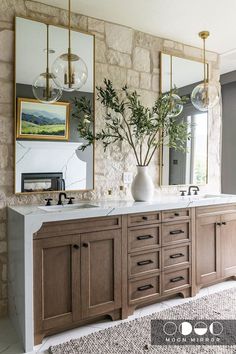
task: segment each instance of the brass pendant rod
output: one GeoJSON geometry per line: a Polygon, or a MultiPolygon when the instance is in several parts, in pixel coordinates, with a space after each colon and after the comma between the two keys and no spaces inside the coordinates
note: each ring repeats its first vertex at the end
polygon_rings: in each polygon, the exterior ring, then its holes
{"type": "Polygon", "coordinates": [[[72,83],[71,76],[72,76],[71,73],[71,0],[68,0],[68,12],[69,10],[68,17],[68,84],[70,88],[72,83]]]}
{"type": "Polygon", "coordinates": [[[204,71],[204,84],[206,84],[208,80],[207,78],[206,71],[206,39],[209,37],[210,33],[211,32],[206,31],[202,31],[199,33],[199,37],[203,40],[203,55],[204,71]]]}
{"type": "Polygon", "coordinates": [[[207,39],[203,38],[203,54],[204,70],[204,81],[205,85],[207,83],[206,78],[206,40],[207,39]]]}
{"type": "Polygon", "coordinates": [[[49,24],[45,25],[47,26],[47,50],[46,48],[47,54],[47,58],[46,75],[46,99],[49,99],[50,95],[49,78],[49,24]]]}
{"type": "Polygon", "coordinates": [[[68,28],[69,44],[69,49],[71,46],[71,1],[69,0],[68,3],[68,8],[69,12],[68,17],[69,15],[68,20],[68,28]]]}

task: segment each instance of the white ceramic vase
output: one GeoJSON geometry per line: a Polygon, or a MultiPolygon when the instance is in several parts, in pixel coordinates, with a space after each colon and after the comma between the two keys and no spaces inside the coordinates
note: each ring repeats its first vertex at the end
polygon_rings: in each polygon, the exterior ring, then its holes
{"type": "Polygon", "coordinates": [[[131,192],[133,197],[135,201],[143,201],[143,202],[152,200],[154,192],[154,185],[152,180],[148,172],[148,166],[137,166],[137,172],[136,176],[135,176],[131,186],[131,192]]]}

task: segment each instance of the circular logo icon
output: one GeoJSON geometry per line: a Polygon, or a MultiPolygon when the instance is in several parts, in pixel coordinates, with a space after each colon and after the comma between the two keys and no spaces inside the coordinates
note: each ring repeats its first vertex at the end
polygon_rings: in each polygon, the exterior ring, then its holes
{"type": "Polygon", "coordinates": [[[163,330],[166,335],[175,335],[175,334],[177,331],[177,325],[173,322],[166,322],[163,327],[163,330]]]}
{"type": "Polygon", "coordinates": [[[206,334],[208,329],[206,324],[203,322],[197,322],[194,327],[194,331],[197,335],[201,336],[206,334]]]}
{"type": "Polygon", "coordinates": [[[190,323],[186,321],[184,322],[182,322],[179,326],[179,331],[181,334],[186,336],[190,334],[191,333],[193,328],[192,327],[191,323],[190,323]]]}
{"type": "Polygon", "coordinates": [[[215,321],[217,322],[213,322],[209,327],[210,333],[215,336],[220,336],[218,335],[222,334],[223,330],[223,325],[219,322],[215,321]]]}

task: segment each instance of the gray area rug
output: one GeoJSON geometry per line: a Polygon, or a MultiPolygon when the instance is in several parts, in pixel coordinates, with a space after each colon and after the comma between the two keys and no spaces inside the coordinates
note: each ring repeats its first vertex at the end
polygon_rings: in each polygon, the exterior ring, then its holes
{"type": "Polygon", "coordinates": [[[236,342],[234,346],[221,346],[191,345],[172,346],[168,345],[156,346],[151,346],[151,320],[156,319],[207,319],[211,320],[224,319],[231,319],[236,320],[236,288],[226,290],[194,300],[188,302],[184,304],[180,305],[128,322],[122,323],[114,327],[103,330],[59,345],[53,346],[49,349],[49,353],[54,354],[153,354],[162,353],[175,354],[200,353],[223,354],[227,353],[232,354],[236,354],[236,342]]]}

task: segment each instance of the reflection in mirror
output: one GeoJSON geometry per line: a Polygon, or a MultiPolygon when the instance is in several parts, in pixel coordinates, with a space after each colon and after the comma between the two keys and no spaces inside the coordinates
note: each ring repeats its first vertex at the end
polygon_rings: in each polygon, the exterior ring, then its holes
{"type": "MultiPolygon", "coordinates": [[[[78,120],[72,116],[74,98],[85,97],[90,100],[93,108],[94,102],[94,36],[89,34],[76,31],[71,31],[73,50],[80,55],[86,63],[88,70],[88,78],[85,84],[79,91],[69,92],[63,91],[60,101],[53,103],[42,103],[36,100],[33,93],[32,85],[40,74],[45,72],[46,64],[47,28],[45,23],[17,17],[16,22],[16,59],[15,63],[16,121],[15,166],[15,193],[66,190],[90,190],[94,188],[94,151],[92,146],[83,152],[78,149],[83,143],[83,139],[78,135],[78,120]]],[[[66,28],[49,25],[49,32],[50,42],[49,68],[59,55],[67,51],[68,39],[68,33],[66,28]]]]}
{"type": "MultiPolygon", "coordinates": [[[[208,113],[199,111],[195,109],[190,100],[184,106],[182,113],[175,120],[184,121],[189,124],[189,131],[191,135],[191,139],[186,142],[186,152],[179,151],[163,146],[160,150],[160,161],[161,171],[160,175],[161,185],[178,185],[195,184],[202,185],[207,183],[208,147],[208,113]]],[[[172,71],[170,70],[171,56],[172,55],[161,53],[161,93],[170,92],[170,82],[173,81],[173,87],[178,88],[178,95],[190,97],[193,88],[202,80],[203,74],[203,64],[200,62],[182,58],[180,57],[172,56],[172,71]],[[172,75],[172,80],[169,76],[172,75]]]]}

